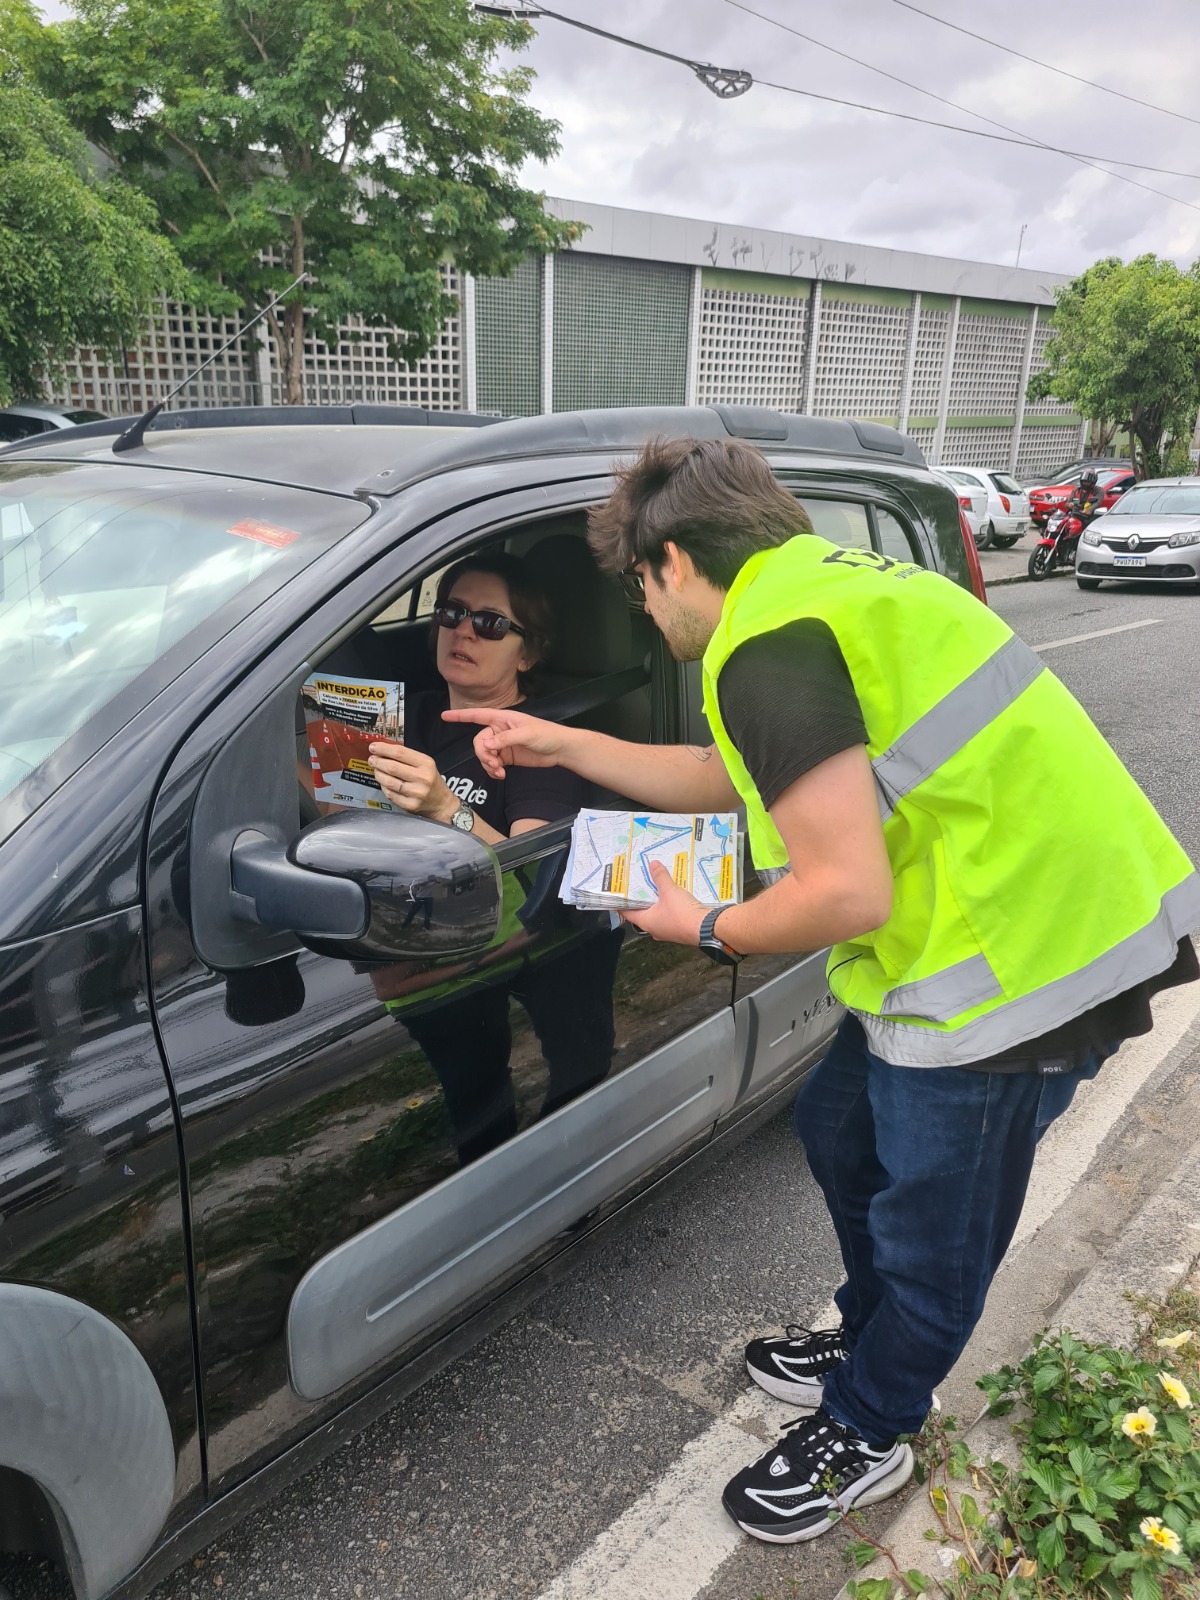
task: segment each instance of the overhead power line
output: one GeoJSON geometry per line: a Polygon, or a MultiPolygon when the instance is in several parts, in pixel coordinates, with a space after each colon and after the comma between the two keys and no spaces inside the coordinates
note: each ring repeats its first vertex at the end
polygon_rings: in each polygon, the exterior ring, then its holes
{"type": "Polygon", "coordinates": [[[473,9],[481,13],[528,21],[544,15],[592,34],[649,54],[685,65],[719,98],[730,99],[746,93],[753,85],[751,74],[740,69],[718,67],[691,59],[623,36],[541,6],[495,3],[490,0],[474,0],[473,9]]]}
{"type": "MultiPolygon", "coordinates": [[[[1029,145],[1058,154],[1101,173],[1193,210],[1200,211],[1200,206],[1155,188],[1123,173],[1109,171],[1096,163],[1107,161],[1112,165],[1134,165],[1102,157],[1089,157],[1064,150],[985,115],[827,43],[779,19],[758,11],[739,0],[723,0],[730,6],[791,34],[856,65],[937,101],[963,114],[972,116],[1024,141],[1029,145]]],[[[823,98],[804,90],[776,84],[768,85],[761,79],[765,86],[780,88],[795,94],[810,94],[812,98],[823,98]]],[[[904,116],[900,113],[889,112],[890,116],[904,116]]]]}
{"type": "Polygon", "coordinates": [[[1002,42],[980,34],[948,19],[927,11],[907,0],[893,0],[894,3],[931,21],[1039,67],[1130,103],[1200,126],[1200,119],[1167,107],[1150,102],[1033,57],[1002,42]]]}
{"type": "Polygon", "coordinates": [[[1159,190],[1119,172],[1110,172],[1098,162],[1200,182],[1200,174],[1184,173],[1120,159],[1066,150],[1007,126],[841,50],[735,0],[726,3],[832,53],[968,115],[974,116],[1004,131],[998,134],[830,95],[792,85],[754,78],[740,69],[715,68],[670,51],[616,34],[544,7],[493,0],[474,0],[475,11],[531,21],[543,15],[631,48],[684,65],[723,99],[745,93],[756,80],[761,87],[938,129],[1062,156],[1117,180],[1130,183],[1158,197],[1199,212],[1200,205],[1159,190]],[[708,74],[718,81],[710,83],[708,74]]]}

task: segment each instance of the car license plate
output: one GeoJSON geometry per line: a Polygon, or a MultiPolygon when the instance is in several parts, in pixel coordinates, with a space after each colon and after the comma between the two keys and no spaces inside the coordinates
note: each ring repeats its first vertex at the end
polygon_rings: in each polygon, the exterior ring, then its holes
{"type": "Polygon", "coordinates": [[[1127,567],[1146,567],[1146,557],[1139,555],[1114,555],[1113,560],[1114,566],[1127,567]]]}

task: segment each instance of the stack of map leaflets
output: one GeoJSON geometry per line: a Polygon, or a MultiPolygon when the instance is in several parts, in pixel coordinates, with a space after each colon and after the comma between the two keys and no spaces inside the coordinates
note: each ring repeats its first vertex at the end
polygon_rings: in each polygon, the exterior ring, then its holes
{"type": "Polygon", "coordinates": [[[734,903],[742,898],[741,838],[737,813],[684,814],[595,810],[581,810],[574,823],[570,851],[560,891],[561,900],[583,908],[613,912],[643,909],[657,900],[658,892],[649,868],[653,862],[661,862],[676,883],[706,906],[734,903]]]}

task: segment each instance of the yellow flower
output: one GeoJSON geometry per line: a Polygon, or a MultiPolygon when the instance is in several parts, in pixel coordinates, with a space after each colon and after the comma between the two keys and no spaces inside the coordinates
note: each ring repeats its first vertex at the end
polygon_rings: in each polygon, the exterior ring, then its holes
{"type": "Polygon", "coordinates": [[[1185,1385],[1168,1373],[1163,1372],[1159,1373],[1159,1382],[1169,1397],[1179,1406],[1183,1409],[1190,1409],[1193,1403],[1189,1392],[1185,1385]]]}
{"type": "Polygon", "coordinates": [[[1186,1330],[1178,1334],[1161,1338],[1156,1341],[1158,1347],[1175,1351],[1180,1349],[1195,1338],[1195,1334],[1190,1330],[1186,1330]]]}
{"type": "Polygon", "coordinates": [[[1122,1432],[1134,1439],[1153,1436],[1157,1427],[1156,1419],[1146,1406],[1142,1406],[1138,1410],[1126,1414],[1121,1424],[1122,1432]]]}
{"type": "Polygon", "coordinates": [[[1159,1518],[1149,1517],[1142,1520],[1139,1526],[1139,1531],[1148,1542],[1173,1555],[1179,1554],[1181,1550],[1181,1543],[1177,1534],[1169,1528],[1165,1527],[1159,1518]]]}

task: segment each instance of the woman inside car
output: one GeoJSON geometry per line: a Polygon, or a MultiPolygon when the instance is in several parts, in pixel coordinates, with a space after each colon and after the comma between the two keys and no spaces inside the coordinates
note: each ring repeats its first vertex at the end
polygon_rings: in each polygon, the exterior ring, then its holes
{"type": "Polygon", "coordinates": [[[557,768],[514,769],[500,782],[485,773],[464,730],[440,720],[445,709],[510,708],[527,700],[529,677],[551,647],[550,605],[520,557],[499,553],[468,556],[448,569],[439,580],[433,611],[433,650],[443,689],[412,696],[407,705],[404,743],[372,743],[370,761],[386,799],[399,809],[459,828],[490,844],[575,814],[583,800],[581,781],[557,768]]]}
{"type": "MultiPolygon", "coordinates": [[[[528,1013],[549,1070],[549,1082],[538,1115],[545,1116],[608,1074],[614,1039],[612,989],[621,932],[582,930],[555,898],[561,855],[506,872],[502,932],[507,933],[477,964],[480,986],[466,997],[461,982],[436,984],[446,969],[412,974],[411,967],[380,968],[373,973],[376,991],[426,1054],[441,1083],[459,1163],[466,1165],[518,1132],[519,1117],[509,1061],[513,1043],[508,1009],[511,995],[528,1013]],[[532,923],[554,918],[561,948],[530,962],[524,948],[532,942],[532,923]],[[436,998],[420,986],[435,978],[436,998]]],[[[473,833],[490,845],[575,814],[585,798],[582,781],[562,768],[512,769],[502,781],[485,774],[473,748],[473,731],[442,722],[442,712],[450,708],[511,707],[526,702],[530,675],[551,647],[551,611],[546,597],[520,558],[504,554],[470,555],[443,573],[433,607],[432,643],[443,689],[412,696],[407,703],[404,742],[373,742],[369,758],[385,797],[396,808],[473,833]]]]}

